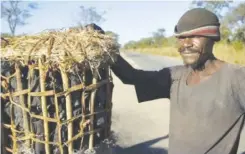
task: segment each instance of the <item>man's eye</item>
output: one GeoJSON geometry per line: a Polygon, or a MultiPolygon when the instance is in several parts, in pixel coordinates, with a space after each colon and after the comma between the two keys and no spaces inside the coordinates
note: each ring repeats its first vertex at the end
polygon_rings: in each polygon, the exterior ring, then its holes
{"type": "Polygon", "coordinates": [[[186,40],[186,38],[183,37],[178,39],[180,40],[178,41],[182,42],[186,40]]]}
{"type": "Polygon", "coordinates": [[[180,39],[182,40],[186,38],[186,37],[181,36],[177,38],[180,39]]]}

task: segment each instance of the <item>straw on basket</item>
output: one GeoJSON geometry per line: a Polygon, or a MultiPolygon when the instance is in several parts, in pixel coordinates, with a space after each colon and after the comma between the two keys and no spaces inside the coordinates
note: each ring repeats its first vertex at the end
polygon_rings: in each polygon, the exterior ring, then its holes
{"type": "Polygon", "coordinates": [[[2,48],[1,58],[6,58],[9,60],[19,61],[25,64],[30,60],[34,61],[44,55],[46,56],[45,67],[57,67],[57,65],[63,66],[65,71],[71,71],[71,68],[77,63],[84,64],[85,67],[93,69],[97,69],[102,66],[106,63],[110,62],[118,53],[119,45],[114,39],[114,38],[108,35],[102,34],[94,30],[89,29],[77,28],[69,29],[63,31],[53,31],[45,32],[30,36],[21,36],[15,37],[9,40],[10,44],[2,48]]]}

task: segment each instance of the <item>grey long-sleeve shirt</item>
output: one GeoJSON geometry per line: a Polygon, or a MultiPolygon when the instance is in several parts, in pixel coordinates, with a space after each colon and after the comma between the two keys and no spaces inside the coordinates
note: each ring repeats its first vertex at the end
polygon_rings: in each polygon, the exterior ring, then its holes
{"type": "Polygon", "coordinates": [[[169,154],[236,154],[240,139],[240,135],[243,125],[245,117],[245,67],[230,64],[226,64],[218,71],[211,76],[208,80],[204,81],[197,85],[191,86],[186,85],[186,80],[190,69],[184,66],[176,66],[163,69],[159,71],[145,71],[135,69],[126,62],[123,58],[119,56],[117,62],[112,68],[113,72],[121,79],[123,83],[134,85],[136,90],[136,94],[139,102],[143,102],[161,98],[170,98],[171,103],[170,116],[169,150],[169,154]]]}

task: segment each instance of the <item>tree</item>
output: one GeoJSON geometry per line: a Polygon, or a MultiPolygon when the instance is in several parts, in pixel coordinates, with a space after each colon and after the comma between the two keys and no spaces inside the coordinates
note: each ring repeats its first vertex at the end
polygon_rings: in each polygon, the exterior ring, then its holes
{"type": "Polygon", "coordinates": [[[154,46],[157,47],[163,46],[165,39],[165,29],[164,28],[160,28],[155,32],[153,32],[153,36],[154,46]]]}
{"type": "Polygon", "coordinates": [[[131,41],[127,42],[124,46],[125,49],[133,49],[137,48],[137,42],[135,41],[131,41]]]}
{"type": "Polygon", "coordinates": [[[140,39],[137,43],[137,47],[142,48],[151,47],[154,43],[152,37],[147,37],[149,38],[144,38],[140,39]]]}
{"type": "Polygon", "coordinates": [[[20,1],[16,1],[10,0],[11,1],[7,1],[1,2],[1,18],[5,19],[8,23],[9,27],[10,30],[12,35],[14,36],[16,31],[17,26],[23,26],[27,24],[26,20],[30,17],[33,15],[29,12],[32,11],[30,10],[37,9],[37,3],[30,2],[25,2],[26,3],[27,3],[27,8],[23,8],[19,6],[21,5],[19,4],[24,3],[20,1]]]}
{"type": "Polygon", "coordinates": [[[207,9],[213,12],[214,12],[221,20],[223,16],[222,14],[224,10],[229,8],[230,7],[230,3],[231,3],[233,2],[229,0],[219,1],[205,1],[195,0],[191,2],[191,8],[196,7],[206,8],[207,9]]]}
{"type": "Polygon", "coordinates": [[[232,9],[230,12],[229,11],[226,17],[226,20],[230,29],[233,29],[233,40],[236,40],[245,42],[245,2],[241,3],[237,6],[233,8],[232,9]]]}
{"type": "Polygon", "coordinates": [[[84,26],[88,24],[94,23],[98,24],[105,21],[105,18],[102,16],[104,16],[106,12],[105,11],[101,13],[97,12],[96,8],[92,7],[86,8],[84,6],[80,6],[79,18],[80,18],[78,22],[78,23],[80,26],[84,26]]]}
{"type": "Polygon", "coordinates": [[[153,32],[153,37],[156,38],[164,38],[165,36],[165,31],[167,31],[163,28],[159,28],[156,32],[153,32]]]}

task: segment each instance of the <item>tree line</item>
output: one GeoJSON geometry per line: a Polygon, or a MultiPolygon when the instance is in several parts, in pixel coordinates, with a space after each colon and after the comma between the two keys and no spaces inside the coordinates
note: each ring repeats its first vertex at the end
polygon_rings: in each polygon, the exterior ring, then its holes
{"type": "MultiPolygon", "coordinates": [[[[221,24],[220,31],[221,29],[221,42],[224,43],[230,43],[234,45],[234,47],[239,49],[239,50],[244,47],[245,41],[245,2],[242,2],[235,6],[231,5],[234,3],[231,1],[205,1],[195,0],[190,3],[190,8],[196,8],[198,7],[205,8],[213,12],[219,17],[221,24]],[[225,14],[223,13],[226,12],[225,14]]],[[[124,46],[125,49],[146,48],[155,48],[169,46],[174,46],[176,41],[174,37],[173,36],[169,37],[166,37],[164,28],[159,28],[159,29],[152,33],[152,36],[145,38],[143,38],[137,41],[131,41],[127,42],[124,46]]]]}
{"type": "MultiPolygon", "coordinates": [[[[9,27],[10,33],[1,34],[1,35],[10,36],[15,36],[17,28],[19,28],[28,24],[28,18],[35,15],[34,14],[35,10],[39,9],[38,3],[34,2],[30,2],[18,0],[8,0],[10,1],[5,1],[1,2],[1,18],[6,21],[9,27]]],[[[76,22],[77,27],[81,26],[81,27],[86,25],[88,24],[95,23],[99,24],[105,21],[104,15],[107,13],[105,11],[101,12],[98,12],[95,7],[89,7],[87,8],[82,5],[77,7],[80,9],[78,13],[79,17],[76,22]]],[[[108,33],[111,34],[110,30],[108,33]]]]}
{"type": "MultiPolygon", "coordinates": [[[[190,3],[190,8],[199,7],[205,8],[217,14],[221,22],[221,37],[223,42],[235,44],[236,47],[242,48],[245,43],[245,2],[240,2],[238,5],[234,6],[232,1],[205,1],[195,0],[190,3]],[[225,14],[222,12],[226,12],[225,14]]],[[[1,2],[1,18],[7,21],[10,31],[10,33],[2,33],[1,36],[15,36],[16,29],[27,24],[28,18],[34,15],[34,11],[38,8],[38,3],[34,2],[29,2],[25,1],[26,7],[22,7],[25,5],[22,5],[23,1],[10,0],[1,2]]],[[[124,46],[125,49],[134,48],[150,48],[148,47],[157,48],[167,46],[174,46],[176,42],[175,37],[166,37],[164,28],[158,28],[150,37],[142,38],[137,41],[131,41],[127,42],[124,46]]],[[[95,23],[99,24],[107,20],[103,17],[106,13],[105,11],[99,12],[93,7],[89,7],[87,8],[82,5],[77,7],[80,7],[79,18],[77,21],[77,26],[83,26],[91,23],[95,23]]],[[[113,36],[118,42],[119,35],[114,32],[110,31],[106,31],[106,34],[113,36]]]]}

